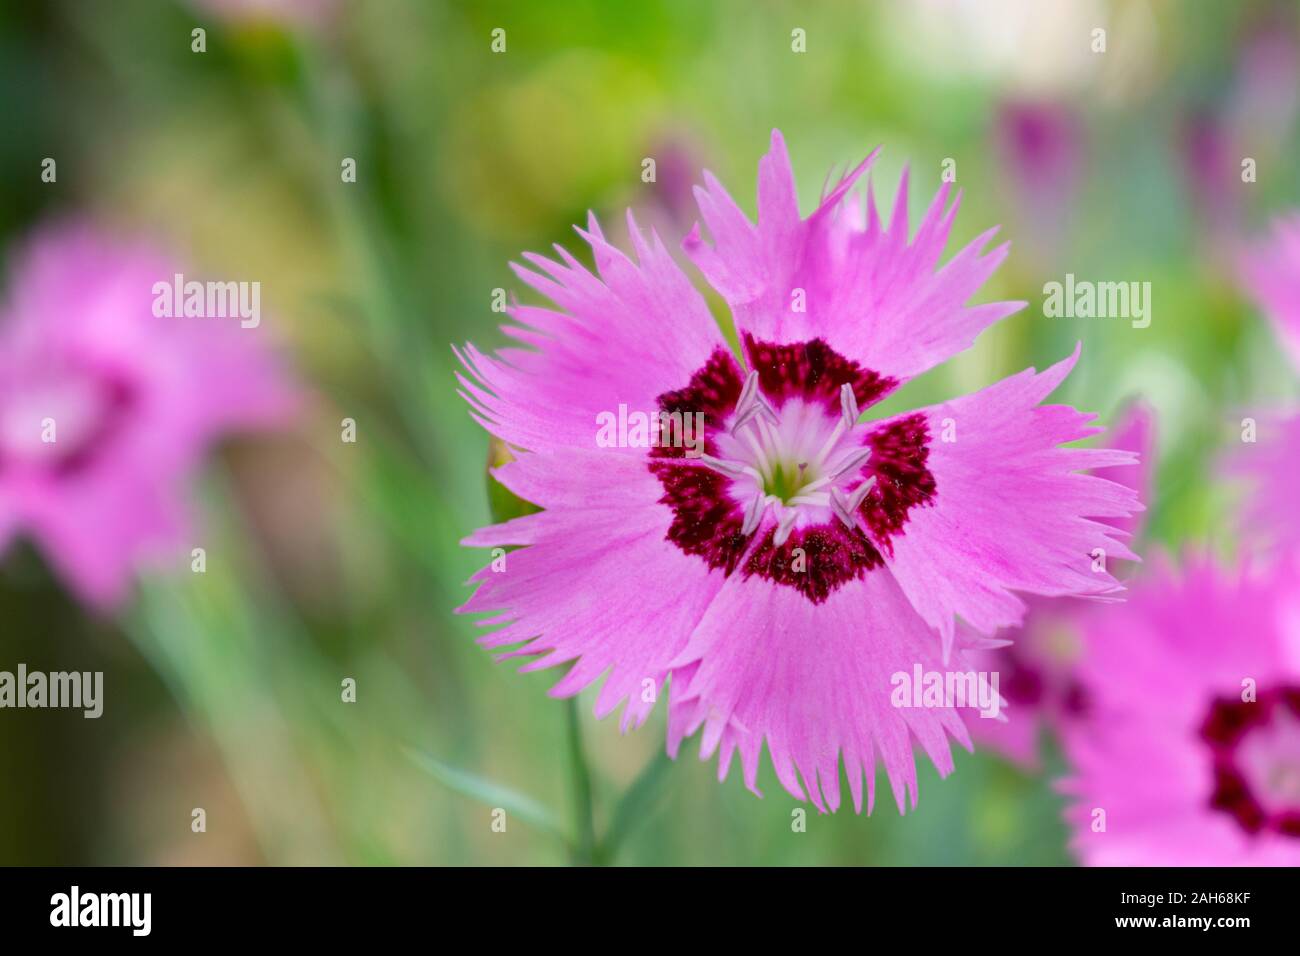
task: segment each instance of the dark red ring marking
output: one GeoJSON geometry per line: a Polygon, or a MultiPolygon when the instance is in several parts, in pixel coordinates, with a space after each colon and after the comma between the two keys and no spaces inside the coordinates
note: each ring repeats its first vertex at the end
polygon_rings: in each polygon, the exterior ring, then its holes
{"type": "MultiPolygon", "coordinates": [[[[721,568],[728,576],[740,567],[745,577],[756,575],[799,591],[816,605],[841,586],[884,564],[880,548],[890,549],[889,540],[902,532],[912,508],[932,503],[937,489],[928,467],[929,437],[925,416],[915,413],[871,431],[868,440],[873,453],[864,474],[876,476],[876,483],[859,510],[872,536],[836,521],[794,530],[785,543],[776,547],[772,528],[757,543],[742,534],[742,508],[726,491],[731,480],[697,463],[684,463],[685,448],[668,446],[651,449],[650,470],[659,478],[665,493],[660,500],[675,512],[666,537],[685,553],[702,557],[710,568],[721,568]]],[[[746,334],[744,341],[747,356],[758,373],[761,390],[777,408],[794,396],[825,405],[828,415],[840,415],[840,386],[850,382],[861,410],[868,409],[899,384],[842,356],[821,340],[784,346],[757,341],[746,334]]],[[[684,388],[662,394],[658,400],[661,411],[705,412],[705,452],[717,455],[716,434],[737,403],[743,383],[742,371],[730,353],[720,347],[684,388]]]]}
{"type": "Polygon", "coordinates": [[[1268,725],[1280,711],[1289,711],[1293,717],[1300,718],[1300,688],[1289,686],[1260,692],[1255,702],[1248,702],[1232,697],[1221,697],[1214,700],[1200,730],[1200,737],[1210,748],[1214,786],[1209,800],[1211,807],[1230,815],[1246,833],[1253,835],[1269,832],[1289,837],[1300,838],[1300,805],[1269,811],[1250,785],[1238,762],[1237,749],[1246,735],[1251,731],[1268,725]]]}

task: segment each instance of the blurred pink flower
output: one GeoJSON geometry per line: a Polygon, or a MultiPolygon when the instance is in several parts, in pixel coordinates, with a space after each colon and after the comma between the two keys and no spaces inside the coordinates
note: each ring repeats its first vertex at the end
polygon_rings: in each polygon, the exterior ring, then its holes
{"type": "Polygon", "coordinates": [[[1286,349],[1296,369],[1300,371],[1300,212],[1293,212],[1277,218],[1273,223],[1271,235],[1247,247],[1240,257],[1239,266],[1244,285],[1272,323],[1281,342],[1286,349]]]}
{"type": "Polygon", "coordinates": [[[75,592],[89,604],[107,608],[125,599],[133,571],[147,559],[186,561],[183,479],[205,449],[227,431],[281,421],[290,410],[293,394],[251,329],[240,329],[239,319],[155,317],[153,286],[181,271],[161,253],[79,223],[44,228],[11,261],[6,299],[0,309],[0,550],[17,534],[30,535],[75,592]]]}
{"type": "Polygon", "coordinates": [[[1016,99],[1002,103],[994,119],[994,145],[1004,178],[1008,183],[1020,220],[1033,239],[1032,245],[1044,247],[1030,250],[1040,259],[1049,259],[1062,240],[1077,193],[1084,161],[1085,140],[1081,121],[1071,107],[1055,102],[1016,99]]]}
{"type": "Polygon", "coordinates": [[[525,669],[572,664],[552,694],[569,697],[604,678],[595,709],[603,717],[625,702],[624,726],[645,721],[670,676],[669,749],[675,755],[684,737],[702,728],[701,756],[719,753],[720,777],[738,753],[746,785],[754,789],[765,742],[782,786],[821,809],[839,808],[841,757],[855,808],[873,806],[876,759],[882,761],[899,809],[916,800],[915,741],[945,776],[953,768],[948,737],[970,744],[955,706],[894,707],[891,677],[899,672],[965,670],[960,647],[950,657],[958,615],[983,634],[1021,621],[1025,606],[1018,593],[1109,595],[1119,588],[1109,573],[1090,570],[1090,550],[1133,556],[1101,517],[1119,518],[1140,507],[1132,490],[1081,471],[1133,462],[1128,452],[1058,447],[1096,433],[1089,416],[1062,405],[1039,405],[1069,373],[1078,353],[1038,374],[1032,368],[974,394],[892,418],[863,422],[860,415],[901,384],[968,348],[983,329],[1024,306],[1016,302],[965,305],[1007,254],[1005,244],[984,255],[990,229],[937,269],[957,209],[944,185],[913,235],[908,226],[906,175],[890,223],[847,195],[875,154],[838,182],[808,218],[801,217],[785,142],[776,131],[758,172],[758,224],[750,221],[711,174],[695,195],[713,244],[692,229],[683,248],[731,308],[744,352],[740,360],[727,345],[706,304],[656,236],[647,236],[628,218],[636,262],[607,243],[593,216],[581,233],[593,250],[598,277],[561,248],[559,263],[531,254],[519,277],[560,307],[514,306],[508,334],[534,347],[488,355],[468,345],[460,380],[475,419],[519,452],[494,474],[505,486],[546,510],[475,532],[467,545],[521,548],[473,576],[479,587],[462,611],[494,613],[484,645],[535,658],[525,669]],[[702,415],[702,458],[673,445],[597,447],[597,423],[620,408],[702,415]]]}
{"type": "Polygon", "coordinates": [[[695,172],[701,164],[696,161],[702,150],[697,137],[684,130],[676,130],[663,133],[653,142],[646,155],[656,158],[656,182],[650,187],[653,200],[652,212],[659,223],[670,229],[685,231],[692,223],[696,214],[693,193],[695,172]]]}
{"type": "MultiPolygon", "coordinates": [[[[1242,515],[1243,527],[1261,546],[1284,549],[1300,548],[1300,496],[1296,491],[1300,465],[1300,414],[1271,409],[1251,414],[1255,420],[1254,441],[1243,441],[1226,456],[1227,475],[1244,479],[1248,488],[1242,515]]],[[[1271,236],[1247,247],[1240,257],[1239,268],[1244,286],[1266,314],[1296,370],[1300,372],[1300,213],[1291,213],[1276,220],[1271,236]]]]}
{"type": "Polygon", "coordinates": [[[1216,99],[1201,102],[1187,111],[1180,123],[1179,152],[1190,205],[1198,217],[1195,240],[1203,246],[1207,268],[1217,271],[1232,258],[1231,247],[1238,241],[1248,192],[1243,182],[1243,162],[1249,158],[1261,169],[1286,161],[1281,154],[1295,120],[1298,57],[1294,17],[1269,15],[1249,29],[1239,47],[1233,78],[1216,89],[1216,99]]]}
{"type": "Polygon", "coordinates": [[[1300,415],[1270,410],[1254,412],[1250,417],[1254,419],[1254,440],[1234,445],[1226,456],[1225,475],[1242,479],[1245,486],[1240,515],[1241,529],[1249,542],[1254,548],[1283,552],[1300,549],[1300,433],[1300,415]]]}
{"type": "MultiPolygon", "coordinates": [[[[1014,642],[1005,647],[977,652],[974,659],[979,670],[999,673],[999,689],[1007,701],[1004,719],[972,718],[968,723],[977,746],[987,747],[1028,768],[1038,767],[1041,732],[1045,729],[1059,732],[1067,722],[1080,718],[1087,710],[1087,697],[1074,672],[1084,652],[1081,630],[1088,614],[1105,613],[1108,605],[1068,598],[1031,597],[1023,626],[999,636],[1014,642]]],[[[1154,412],[1142,402],[1133,402],[1121,414],[1107,445],[1137,454],[1139,463],[1100,469],[1097,473],[1134,489],[1143,502],[1150,500],[1155,448],[1154,412]]],[[[1142,531],[1141,514],[1107,522],[1136,539],[1142,531]]]]}
{"type": "Polygon", "coordinates": [[[1213,234],[1210,238],[1220,246],[1236,238],[1242,206],[1240,154],[1230,131],[1216,112],[1204,109],[1190,113],[1182,122],[1180,152],[1190,200],[1202,220],[1202,227],[1213,234]]]}
{"type": "Polygon", "coordinates": [[[1300,47],[1297,43],[1297,25],[1293,4],[1289,9],[1279,6],[1274,16],[1266,17],[1248,33],[1240,47],[1236,78],[1227,110],[1238,139],[1244,143],[1262,144],[1270,155],[1285,143],[1294,123],[1300,96],[1296,89],[1300,82],[1300,47]]]}
{"type": "Polygon", "coordinates": [[[1300,568],[1286,561],[1259,573],[1220,569],[1208,558],[1194,557],[1179,574],[1165,565],[1144,577],[1125,604],[1112,606],[1086,618],[1084,638],[1087,653],[1077,672],[1090,702],[1086,719],[1069,724],[1064,737],[1072,775],[1062,787],[1072,797],[1067,815],[1076,827],[1073,848],[1088,865],[1300,865],[1300,568]]]}

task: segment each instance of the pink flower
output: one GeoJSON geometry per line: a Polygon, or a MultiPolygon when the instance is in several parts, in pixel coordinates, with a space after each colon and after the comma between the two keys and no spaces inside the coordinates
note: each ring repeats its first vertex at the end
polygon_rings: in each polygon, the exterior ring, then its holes
{"type": "Polygon", "coordinates": [[[994,142],[1002,169],[1018,208],[1019,217],[1037,243],[1052,249],[1059,245],[1070,218],[1082,176],[1087,144],[1081,119],[1067,106],[1049,101],[1013,99],[1000,104],[994,119],[994,142]]]}
{"type": "Polygon", "coordinates": [[[291,393],[255,340],[258,331],[240,328],[239,319],[154,317],[154,283],[171,281],[180,270],[157,251],[97,232],[82,223],[45,228],[14,258],[0,323],[0,549],[17,534],[30,535],[80,598],[99,607],[113,606],[125,598],[134,568],[149,559],[188,560],[181,479],[213,441],[229,430],[279,421],[289,408],[291,393]]]}
{"type": "Polygon", "coordinates": [[[690,224],[695,214],[693,198],[694,175],[698,165],[696,158],[703,148],[696,137],[686,130],[670,130],[662,133],[650,143],[645,155],[656,158],[656,178],[649,188],[653,204],[652,213],[655,220],[672,229],[680,225],[684,228],[690,224]]]}
{"type": "Polygon", "coordinates": [[[980,392],[892,418],[862,422],[860,415],[898,386],[968,347],[982,330],[1024,303],[964,305],[1006,256],[1005,244],[984,255],[988,231],[936,271],[956,210],[943,187],[909,242],[906,177],[887,227],[873,206],[845,198],[874,155],[837,184],[808,218],[800,217],[785,143],[776,132],[759,168],[758,225],[749,221],[711,174],[695,193],[713,244],[692,229],[684,249],[731,308],[744,353],[738,361],[699,294],[655,235],[645,236],[628,216],[636,262],[608,244],[592,216],[585,231],[599,275],[558,247],[559,263],[532,254],[518,275],[560,308],[516,305],[506,332],[526,345],[491,356],[467,345],[461,382],[476,419],[519,452],[495,477],[544,511],[475,532],[465,543],[486,547],[524,546],[473,576],[479,589],[461,610],[495,613],[483,644],[533,658],[524,669],[573,665],[551,693],[568,697],[604,677],[594,711],[602,717],[624,702],[623,727],[643,723],[670,677],[669,749],[702,727],[701,757],[718,753],[721,778],[737,754],[752,790],[764,741],[784,788],[821,809],[839,808],[841,757],[855,808],[874,805],[874,763],[881,758],[900,810],[917,796],[912,744],[918,741],[943,775],[953,769],[948,737],[970,744],[956,707],[892,707],[892,675],[961,667],[965,652],[954,647],[958,615],[982,634],[1019,623],[1026,608],[1019,593],[1109,595],[1120,587],[1108,572],[1093,573],[1088,555],[1097,546],[1118,557],[1133,556],[1100,518],[1120,518],[1140,507],[1131,489],[1079,471],[1133,462],[1130,453],[1057,446],[1093,434],[1090,417],[1065,406],[1039,406],[1067,375],[1078,354],[1040,373],[1028,369],[980,392]],[[686,446],[599,447],[597,424],[620,408],[702,414],[705,425],[701,458],[686,446]]]}
{"type": "Polygon", "coordinates": [[[1216,241],[1223,237],[1235,235],[1238,225],[1242,196],[1238,187],[1240,183],[1239,151],[1221,117],[1212,110],[1192,111],[1183,119],[1180,140],[1180,156],[1191,202],[1201,217],[1204,228],[1217,232],[1216,241]]]}
{"type": "Polygon", "coordinates": [[[1300,370],[1300,213],[1293,213],[1275,220],[1272,236],[1251,246],[1240,258],[1240,270],[1247,289],[1268,316],[1296,368],[1300,370]]]}
{"type": "MultiPolygon", "coordinates": [[[[1003,719],[974,719],[969,726],[976,744],[989,747],[1028,769],[1038,766],[1040,732],[1044,729],[1059,730],[1067,723],[1087,713],[1087,697],[1074,671],[1084,652],[1081,630],[1089,614],[1106,612],[1107,605],[1075,599],[1034,597],[1028,601],[1029,609],[1022,628],[1001,636],[1013,642],[1002,648],[979,652],[974,658],[978,670],[999,673],[999,689],[1008,702],[1003,719]]],[[[1134,489],[1142,501],[1150,499],[1151,469],[1154,459],[1154,412],[1142,402],[1135,402],[1123,412],[1108,445],[1138,455],[1138,463],[1101,469],[1100,474],[1134,489]]],[[[1134,538],[1141,533],[1141,524],[1135,516],[1108,522],[1134,538]]]]}
{"type": "Polygon", "coordinates": [[[1066,729],[1066,752],[1074,773],[1064,787],[1072,798],[1068,815],[1077,828],[1073,846],[1089,865],[1299,865],[1300,857],[1300,568],[1283,562],[1262,573],[1220,570],[1207,558],[1191,558],[1180,576],[1164,566],[1134,589],[1128,602],[1089,617],[1085,631],[1086,658],[1077,671],[1090,701],[1088,718],[1066,729]]]}
{"type": "MultiPolygon", "coordinates": [[[[1300,471],[1300,415],[1276,410],[1250,414],[1254,427],[1243,424],[1243,442],[1227,456],[1226,471],[1230,476],[1243,478],[1248,486],[1242,516],[1243,526],[1259,545],[1286,550],[1300,546],[1300,497],[1295,493],[1296,476],[1300,471]]],[[[1293,213],[1276,221],[1272,236],[1249,247],[1240,257],[1240,270],[1245,287],[1267,315],[1296,369],[1300,371],[1300,213],[1293,213]]]]}
{"type": "Polygon", "coordinates": [[[1252,546],[1268,551],[1287,551],[1300,548],[1300,496],[1297,492],[1297,477],[1300,473],[1300,415],[1271,410],[1250,413],[1248,417],[1254,420],[1252,441],[1243,441],[1226,455],[1226,475],[1243,481],[1240,521],[1242,529],[1252,546]]]}

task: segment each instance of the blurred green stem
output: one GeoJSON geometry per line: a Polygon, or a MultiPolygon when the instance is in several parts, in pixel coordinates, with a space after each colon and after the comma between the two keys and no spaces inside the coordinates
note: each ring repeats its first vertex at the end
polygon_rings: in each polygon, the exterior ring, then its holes
{"type": "Polygon", "coordinates": [[[574,808],[574,841],[572,847],[572,860],[577,865],[595,865],[600,863],[595,833],[594,813],[590,772],[583,748],[577,697],[567,699],[567,727],[574,808]]]}
{"type": "Polygon", "coordinates": [[[652,814],[666,791],[669,779],[669,770],[674,764],[665,747],[660,747],[621,798],[611,814],[611,819],[599,844],[598,853],[602,863],[612,863],[616,858],[628,836],[652,814]]]}
{"type": "MultiPolygon", "coordinates": [[[[418,313],[418,294],[383,223],[383,214],[365,182],[343,183],[331,163],[317,169],[319,193],[326,201],[343,260],[354,268],[363,307],[363,325],[377,360],[383,363],[399,394],[393,409],[424,466],[441,472],[446,454],[428,424],[417,412],[425,406],[430,389],[420,360],[431,352],[418,323],[408,319],[418,313]]],[[[272,102],[273,127],[295,128],[286,120],[296,109],[324,151],[337,157],[365,155],[366,138],[354,113],[361,98],[347,70],[330,70],[327,56],[307,37],[296,37],[295,46],[303,68],[297,103],[272,102]]]]}

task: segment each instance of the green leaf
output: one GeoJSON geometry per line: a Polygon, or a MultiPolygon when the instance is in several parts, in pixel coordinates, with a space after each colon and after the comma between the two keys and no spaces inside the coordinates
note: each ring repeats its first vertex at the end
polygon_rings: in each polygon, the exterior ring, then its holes
{"type": "MultiPolygon", "coordinates": [[[[502,523],[515,518],[541,511],[539,507],[515,495],[488,473],[486,477],[488,502],[490,514],[495,522],[502,523]]],[[[513,457],[505,443],[494,436],[490,438],[487,469],[495,468],[512,461],[513,457]]]]}
{"type": "Polygon", "coordinates": [[[449,788],[494,808],[500,807],[538,829],[566,843],[568,839],[554,813],[547,807],[533,798],[490,780],[446,764],[434,757],[407,747],[407,756],[419,767],[449,788]]]}
{"type": "Polygon", "coordinates": [[[612,861],[621,845],[629,834],[652,814],[666,789],[669,778],[667,771],[674,764],[665,749],[660,747],[655,757],[651,759],[621,798],[614,811],[612,820],[598,851],[605,861],[612,861]]]}

